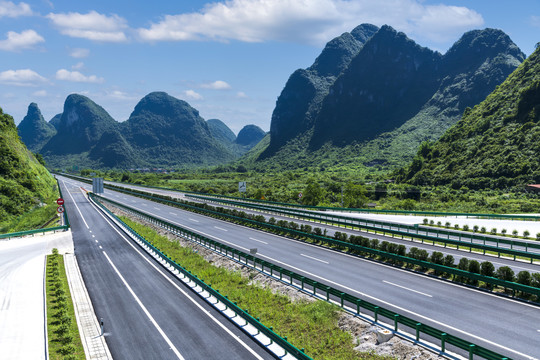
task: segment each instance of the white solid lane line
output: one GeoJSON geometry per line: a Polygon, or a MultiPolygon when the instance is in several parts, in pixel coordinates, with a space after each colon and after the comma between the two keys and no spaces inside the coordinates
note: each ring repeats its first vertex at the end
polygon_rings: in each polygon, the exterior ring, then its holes
{"type": "MultiPolygon", "coordinates": [[[[73,202],[73,203],[78,211],[84,223],[88,230],[89,228],[89,227],[84,217],[81,212],[69,190],[66,185],[66,189],[73,202]]],[[[64,185],[65,187],[65,182],[64,185]]]]}
{"type": "Polygon", "coordinates": [[[402,286],[394,283],[389,282],[385,280],[383,280],[384,283],[397,287],[413,292],[420,294],[427,297],[431,297],[433,296],[419,291],[402,286]]]}
{"type": "Polygon", "coordinates": [[[215,228],[226,232],[229,230],[215,226],[214,227],[215,228]]]}
{"type": "Polygon", "coordinates": [[[164,339],[178,358],[178,359],[185,360],[185,359],[160,327],[144,305],[137,296],[108,256],[104,250],[103,252],[104,255],[122,281],[137,303],[164,339]]]}
{"type": "Polygon", "coordinates": [[[263,358],[256,353],[256,352],[224,325],[215,317],[207,310],[202,307],[202,305],[197,302],[185,291],[177,284],[168,277],[149,259],[129,240],[125,236],[120,230],[116,228],[104,214],[93,204],[92,205],[98,213],[111,227],[121,238],[149,264],[153,268],[173,286],[195,305],[215,323],[253,355],[257,360],[263,360],[263,358]]]}
{"type": "Polygon", "coordinates": [[[314,260],[327,264],[329,264],[329,262],[310,256],[304,254],[300,254],[300,255],[314,260]]]}
{"type": "Polygon", "coordinates": [[[253,240],[264,244],[268,244],[267,242],[260,240],[250,237],[248,238],[251,240],[253,240]]]}
{"type": "Polygon", "coordinates": [[[198,222],[200,221],[195,219],[189,218],[189,220],[194,222],[198,222]]]}

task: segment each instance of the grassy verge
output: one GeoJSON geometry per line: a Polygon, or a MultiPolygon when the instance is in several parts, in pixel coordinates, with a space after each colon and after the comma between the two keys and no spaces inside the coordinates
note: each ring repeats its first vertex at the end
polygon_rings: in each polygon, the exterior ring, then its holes
{"type": "Polygon", "coordinates": [[[54,360],[58,359],[73,360],[78,359],[82,360],[86,358],[80,337],[76,321],[70,292],[64,267],[63,256],[58,254],[57,250],[53,248],[53,254],[47,256],[46,277],[47,327],[49,354],[49,359],[54,360]]]}
{"type": "Polygon", "coordinates": [[[258,318],[267,326],[272,326],[275,332],[286,337],[296,347],[305,349],[306,354],[316,359],[389,359],[374,354],[360,353],[354,350],[353,338],[351,334],[340,329],[338,325],[341,310],[337,306],[321,301],[292,301],[289,297],[275,293],[271,290],[251,283],[250,278],[243,277],[240,273],[211,265],[199,254],[165,237],[160,235],[150,228],[135,222],[125,217],[120,218],[147,240],[182,266],[216,289],[243,308],[248,310],[251,315],[258,318]]]}
{"type": "MultiPolygon", "coordinates": [[[[57,209],[58,205],[54,204],[52,204],[45,206],[36,208],[8,222],[0,223],[0,233],[10,233],[14,232],[38,229],[40,228],[50,220],[57,214],[57,209]]],[[[53,227],[59,225],[59,217],[58,220],[50,222],[46,227],[53,227]]]]}

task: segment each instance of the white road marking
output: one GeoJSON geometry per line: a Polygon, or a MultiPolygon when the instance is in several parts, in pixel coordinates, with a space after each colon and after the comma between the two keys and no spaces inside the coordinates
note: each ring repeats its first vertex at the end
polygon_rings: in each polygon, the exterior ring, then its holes
{"type": "Polygon", "coordinates": [[[389,282],[385,280],[383,280],[384,283],[401,288],[406,290],[420,294],[428,297],[432,297],[433,296],[422,292],[405,287],[394,283],[389,282]]]}
{"type": "Polygon", "coordinates": [[[150,260],[129,240],[110,221],[93,203],[92,205],[95,209],[116,232],[151,266],[171,284],[195,305],[212,320],[253,355],[257,360],[262,360],[264,359],[260,356],[251,348],[224,325],[208,311],[206,310],[185,291],[177,284],[173,281],[167,276],[150,260]]]}
{"type": "Polygon", "coordinates": [[[89,228],[89,227],[85,219],[76,203],[68,188],[66,186],[66,189],[73,202],[73,203],[78,211],[84,223],[88,230],[89,228]]]}
{"type": "Polygon", "coordinates": [[[194,222],[198,222],[200,221],[195,219],[189,218],[189,220],[194,222]]]}
{"type": "Polygon", "coordinates": [[[300,255],[314,260],[327,264],[329,264],[329,262],[323,260],[310,256],[306,255],[301,253],[300,255]]]}
{"type": "Polygon", "coordinates": [[[100,244],[99,248],[102,249],[102,246],[100,244]]]}
{"type": "Polygon", "coordinates": [[[264,244],[268,244],[267,242],[260,240],[250,237],[248,238],[250,239],[264,244]]]}
{"type": "Polygon", "coordinates": [[[161,210],[157,207],[154,207],[155,210],[161,210]]]}
{"type": "MultiPolygon", "coordinates": [[[[148,206],[148,204],[143,202],[142,203],[141,205],[146,206],[148,206]]],[[[134,202],[135,202],[135,201],[134,200],[134,202]]]]}
{"type": "Polygon", "coordinates": [[[173,212],[169,212],[169,214],[176,216],[177,214],[173,212]]]}
{"type": "Polygon", "coordinates": [[[215,228],[226,232],[229,230],[215,226],[214,227],[215,228]]]}
{"type": "Polygon", "coordinates": [[[126,281],[104,250],[103,252],[104,255],[122,281],[137,303],[164,339],[178,358],[182,360],[186,360],[185,359],[160,327],[140,300],[126,281]]]}
{"type": "Polygon", "coordinates": [[[386,305],[394,307],[394,308],[413,315],[414,316],[430,321],[438,325],[447,327],[452,330],[471,337],[485,342],[491,345],[527,358],[533,358],[530,356],[504,346],[481,337],[467,332],[452,326],[420,314],[375,297],[361,292],[349,287],[315,274],[296,267],[265,255],[259,254],[261,256],[276,262],[287,266],[293,269],[323,280],[331,284],[336,285],[365,297],[369,298],[386,305]]]}
{"type": "Polygon", "coordinates": [[[95,235],[92,235],[93,238],[95,238],[95,235]]]}
{"type": "Polygon", "coordinates": [[[95,240],[96,243],[98,243],[98,240],[95,240]]]}

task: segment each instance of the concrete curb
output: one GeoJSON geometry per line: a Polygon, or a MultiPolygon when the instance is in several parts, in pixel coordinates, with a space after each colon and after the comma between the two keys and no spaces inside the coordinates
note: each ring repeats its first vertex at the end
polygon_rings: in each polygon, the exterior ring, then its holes
{"type": "Polygon", "coordinates": [[[77,323],[85,353],[87,359],[104,360],[112,359],[111,355],[104,336],[101,336],[101,329],[98,320],[95,315],[94,310],[74,254],[65,254],[64,259],[65,267],[76,316],[77,323]]]}

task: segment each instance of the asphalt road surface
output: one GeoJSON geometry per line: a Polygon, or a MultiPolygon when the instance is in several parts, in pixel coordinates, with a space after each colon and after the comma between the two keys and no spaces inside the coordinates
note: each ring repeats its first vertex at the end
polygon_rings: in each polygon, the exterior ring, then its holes
{"type": "Polygon", "coordinates": [[[197,296],[138,248],[90,203],[76,184],[60,181],[64,193],[65,205],[70,217],[77,260],[98,318],[103,319],[106,339],[114,359],[270,359],[274,357],[197,296]],[[183,289],[189,296],[184,295],[179,289],[183,289]]]}
{"type": "Polygon", "coordinates": [[[515,359],[540,359],[540,312],[538,306],[495,295],[375,262],[337,252],[188,212],[142,199],[106,190],[105,196],[139,210],[146,212],[244,251],[254,248],[258,249],[257,255],[286,268],[305,275],[374,303],[445,331],[515,359]]]}

